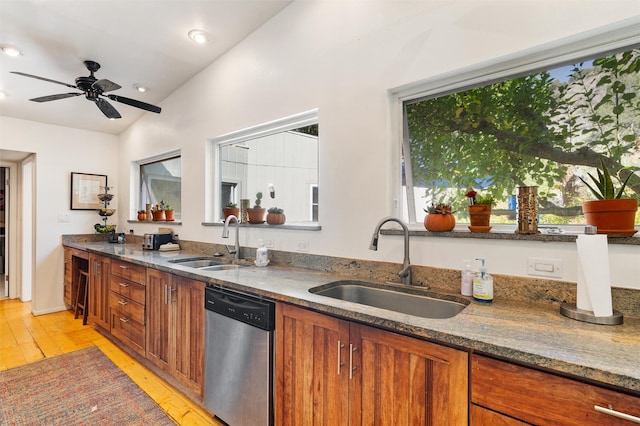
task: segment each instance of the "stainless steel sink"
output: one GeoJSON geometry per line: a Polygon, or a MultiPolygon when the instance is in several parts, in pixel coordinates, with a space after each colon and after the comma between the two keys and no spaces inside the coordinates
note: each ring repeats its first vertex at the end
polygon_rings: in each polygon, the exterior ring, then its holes
{"type": "Polygon", "coordinates": [[[217,258],[186,258],[184,259],[180,259],[170,260],[169,262],[183,266],[195,268],[202,268],[214,266],[235,266],[233,265],[227,265],[227,262],[217,258]]]}
{"type": "Polygon", "coordinates": [[[424,295],[419,293],[421,289],[371,283],[359,281],[343,280],[310,289],[311,293],[317,294],[337,299],[375,307],[425,318],[442,319],[454,317],[465,308],[466,304],[450,300],[446,300],[424,295]]]}
{"type": "Polygon", "coordinates": [[[242,268],[247,266],[243,265],[231,264],[222,264],[220,265],[216,265],[201,267],[197,268],[200,270],[210,271],[231,270],[242,268]]]}

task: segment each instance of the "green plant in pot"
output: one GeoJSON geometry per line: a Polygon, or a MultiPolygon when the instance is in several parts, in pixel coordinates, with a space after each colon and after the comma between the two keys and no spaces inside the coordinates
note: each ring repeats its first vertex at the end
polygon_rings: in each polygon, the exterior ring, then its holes
{"type": "Polygon", "coordinates": [[[491,228],[490,223],[490,218],[492,210],[492,206],[496,203],[494,197],[490,195],[479,195],[475,190],[471,189],[466,194],[469,203],[468,206],[468,211],[470,219],[470,224],[469,229],[473,232],[489,232],[491,228]]]}
{"type": "Polygon", "coordinates": [[[162,200],[160,204],[162,210],[164,210],[165,218],[166,221],[173,221],[174,219],[174,211],[173,207],[169,204],[162,200]]]}
{"type": "Polygon", "coordinates": [[[256,197],[253,208],[248,208],[247,210],[249,218],[249,223],[254,224],[260,224],[264,223],[265,219],[265,208],[261,208],[261,201],[263,196],[262,192],[257,192],[256,197]]]}
{"type": "Polygon", "coordinates": [[[231,215],[235,216],[236,218],[240,219],[239,214],[240,216],[240,208],[236,206],[238,205],[235,203],[229,203],[222,209],[223,213],[223,220],[226,220],[227,217],[231,215]]]}
{"type": "Polygon", "coordinates": [[[428,231],[437,232],[445,232],[453,230],[456,223],[451,204],[441,203],[431,204],[427,209],[423,209],[428,213],[425,217],[424,222],[425,227],[428,231]]]}
{"type": "Polygon", "coordinates": [[[588,172],[591,183],[581,177],[582,182],[588,187],[597,199],[583,203],[582,208],[587,224],[596,226],[598,234],[606,234],[610,236],[631,236],[637,232],[634,228],[635,217],[638,207],[638,200],[634,198],[623,198],[624,192],[631,177],[636,175],[631,172],[623,181],[616,176],[614,177],[622,184],[616,191],[613,178],[604,161],[601,158],[601,169],[597,169],[597,177],[588,172]]]}
{"type": "Polygon", "coordinates": [[[282,208],[272,207],[267,210],[267,218],[266,220],[268,224],[273,225],[280,225],[285,223],[286,217],[282,208]]]}

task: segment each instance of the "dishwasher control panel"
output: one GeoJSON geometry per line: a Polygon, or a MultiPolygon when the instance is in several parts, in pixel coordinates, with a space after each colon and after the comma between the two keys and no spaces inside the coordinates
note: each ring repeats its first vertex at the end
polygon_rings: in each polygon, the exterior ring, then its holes
{"type": "Polygon", "coordinates": [[[248,295],[229,290],[211,287],[205,288],[205,309],[218,313],[225,316],[259,328],[265,330],[273,330],[275,325],[275,305],[273,302],[248,295]]]}

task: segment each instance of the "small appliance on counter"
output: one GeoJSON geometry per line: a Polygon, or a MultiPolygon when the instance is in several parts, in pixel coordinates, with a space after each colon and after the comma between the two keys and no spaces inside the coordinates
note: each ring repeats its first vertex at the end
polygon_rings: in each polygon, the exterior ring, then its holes
{"type": "Polygon", "coordinates": [[[158,250],[161,245],[172,242],[173,240],[173,235],[170,233],[145,233],[143,237],[142,248],[145,250],[158,250]]]}

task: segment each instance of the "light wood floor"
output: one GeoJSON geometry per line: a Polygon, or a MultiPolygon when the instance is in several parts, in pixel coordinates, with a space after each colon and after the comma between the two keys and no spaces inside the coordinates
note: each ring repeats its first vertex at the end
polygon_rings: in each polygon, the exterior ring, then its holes
{"type": "Polygon", "coordinates": [[[18,300],[2,299],[0,303],[0,371],[33,362],[43,358],[59,355],[91,346],[96,346],[133,380],[141,388],[175,421],[181,425],[219,425],[211,416],[111,342],[93,329],[91,324],[83,326],[81,318],[76,320],[70,311],[37,316],[32,316],[30,303],[23,303],[18,300]]]}

